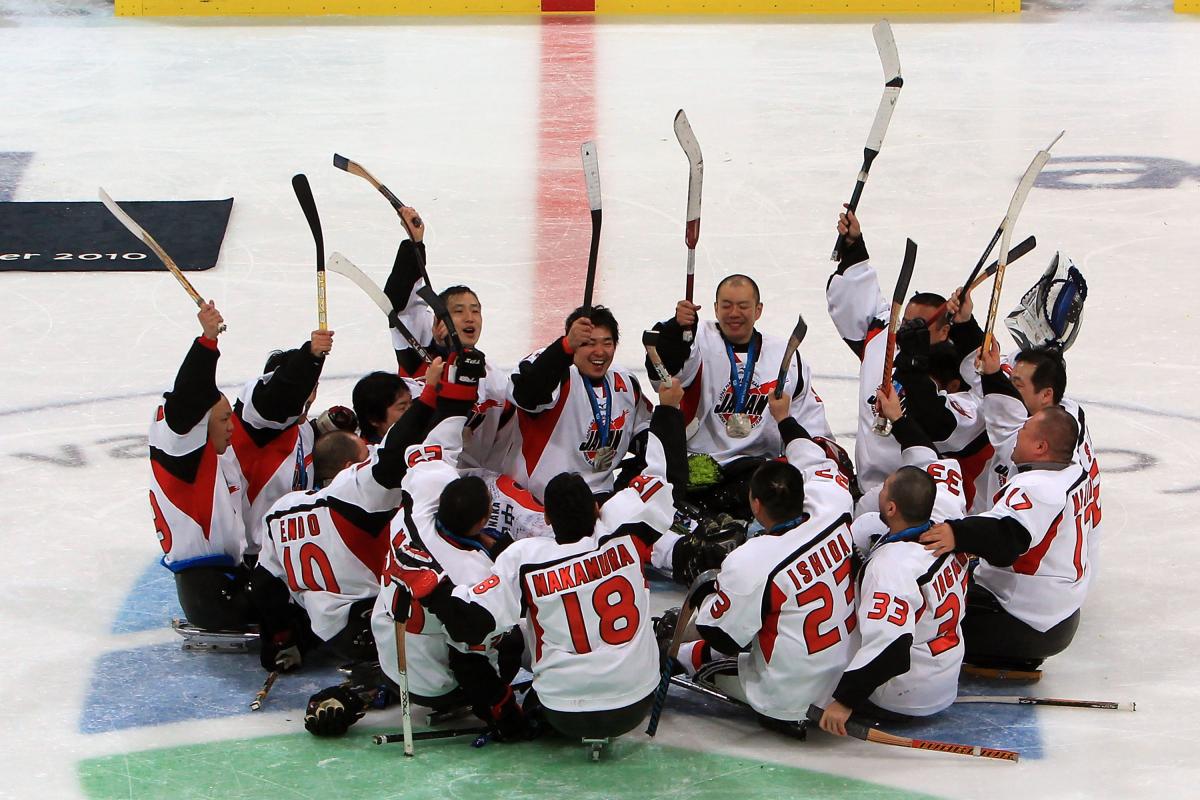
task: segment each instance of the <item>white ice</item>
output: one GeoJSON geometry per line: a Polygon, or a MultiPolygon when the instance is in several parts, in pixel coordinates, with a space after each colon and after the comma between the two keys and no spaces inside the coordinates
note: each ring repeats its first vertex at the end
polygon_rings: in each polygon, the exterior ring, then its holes
{"type": "MultiPolygon", "coordinates": [[[[893,19],[907,83],[860,208],[866,237],[886,281],[896,273],[906,236],[921,244],[914,286],[946,291],[962,279],[1002,216],[1016,179],[1036,150],[1065,129],[1055,157],[1114,156],[1177,159],[1162,188],[1120,189],[1132,174],[1080,177],[1095,188],[1034,190],[1017,226],[1017,239],[1035,232],[1040,246],[1007,277],[1004,312],[1059,248],[1085,272],[1090,288],[1083,333],[1070,354],[1070,393],[1084,402],[1103,468],[1104,560],[1073,646],[1049,663],[1038,694],[1137,701],[1137,713],[1040,713],[1046,757],[1014,768],[817,738],[801,750],[768,734],[730,737],[716,720],[662,728],[662,742],[738,753],[955,797],[1197,797],[1197,660],[1200,481],[1195,260],[1200,248],[1200,22],[1146,2],[1079,9],[1075,3],[1045,3],[1014,19],[893,19]]],[[[329,243],[382,280],[399,234],[395,217],[366,184],[328,165],[335,150],[360,161],[422,212],[429,226],[430,269],[441,283],[472,283],[487,309],[483,347],[491,360],[512,364],[554,329],[569,306],[535,300],[540,123],[554,125],[556,93],[588,92],[558,63],[541,72],[543,42],[556,34],[529,20],[399,20],[203,21],[114,19],[103,5],[0,2],[1,150],[34,152],[14,200],[93,200],[99,185],[119,199],[236,199],[219,266],[191,278],[228,319],[219,374],[226,386],[251,378],[269,349],[301,342],[315,324],[310,239],[288,182],[295,171],[311,176],[329,243]]],[[[857,366],[827,320],[823,296],[835,215],[849,193],[881,85],[868,20],[621,20],[594,24],[594,110],[605,206],[599,297],[616,310],[627,336],[618,358],[636,364],[638,330],[669,314],[683,287],[686,164],[670,130],[675,110],[685,107],[705,153],[706,177],[696,286],[705,299],[724,273],[750,271],[765,288],[763,328],[785,334],[800,311],[811,325],[804,348],[837,433],[853,431],[851,383],[857,366]]],[[[111,457],[105,438],[140,435],[196,330],[195,309],[167,274],[44,274],[0,273],[5,318],[0,333],[0,538],[8,567],[0,588],[1,797],[72,797],[80,792],[73,764],[81,758],[213,738],[296,731],[296,723],[270,715],[86,736],[78,732],[79,710],[95,654],[113,648],[112,615],[157,548],[147,508],[145,461],[111,457]]],[[[393,363],[381,322],[367,298],[330,275],[330,316],[337,340],[319,404],[349,401],[350,376],[393,363]]],[[[128,636],[127,644],[170,637],[152,632],[128,636]]],[[[586,248],[559,255],[582,264],[586,248]]],[[[587,230],[584,212],[568,242],[587,230]]],[[[576,297],[572,283],[552,297],[576,297]]]]}

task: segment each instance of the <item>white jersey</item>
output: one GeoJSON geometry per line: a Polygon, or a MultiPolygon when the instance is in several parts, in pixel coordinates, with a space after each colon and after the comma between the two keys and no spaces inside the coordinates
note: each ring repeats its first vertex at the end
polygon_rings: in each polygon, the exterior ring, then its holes
{"type": "MultiPolygon", "coordinates": [[[[614,483],[614,468],[628,453],[632,439],[647,428],[652,410],[651,402],[645,397],[635,376],[626,370],[612,368],[598,384],[586,379],[572,363],[550,397],[536,407],[522,408],[510,390],[510,401],[517,405],[518,439],[513,448],[509,468],[504,471],[522,484],[537,498],[541,498],[548,482],[561,472],[578,472],[595,493],[611,491],[614,483]],[[604,447],[612,448],[611,458],[604,459],[604,447]],[[606,421],[608,430],[607,442],[601,432],[606,421]]],[[[534,360],[540,352],[525,360],[534,360]]]]}
{"type": "Polygon", "coordinates": [[[230,450],[219,456],[207,440],[209,412],[194,427],[182,434],[175,433],[165,421],[164,408],[161,404],[156,411],[149,433],[151,472],[149,499],[159,543],[164,553],[163,563],[174,571],[186,565],[188,561],[214,556],[227,556],[231,566],[242,562],[246,541],[242,512],[242,485],[236,462],[230,450]]]}
{"type": "MultiPolygon", "coordinates": [[[[777,425],[768,410],[768,399],[777,387],[779,367],[787,347],[787,340],[756,331],[751,343],[754,359],[753,368],[740,410],[749,416],[750,434],[743,438],[730,437],[725,426],[730,416],[739,410],[734,381],[743,382],[750,351],[738,352],[729,346],[715,320],[698,323],[689,355],[677,377],[686,391],[681,407],[688,425],[688,446],[690,451],[710,455],[721,464],[746,456],[776,458],[784,449],[777,425]]],[[[790,413],[811,435],[833,439],[825,414],[823,402],[812,387],[811,367],[797,355],[789,365],[783,390],[792,398],[790,413]]],[[[656,376],[651,372],[652,383],[657,387],[656,376]]]]}
{"type": "Polygon", "coordinates": [[[1045,632],[1081,608],[1094,572],[1093,561],[1099,545],[1098,527],[1101,515],[1098,485],[1081,465],[1073,463],[1062,470],[1028,469],[1012,477],[1001,491],[1001,498],[993,508],[979,516],[994,518],[1010,517],[1019,522],[1031,536],[1030,548],[1010,567],[995,567],[981,560],[975,572],[975,581],[993,594],[1008,613],[1039,631],[1045,632]]]}
{"type": "Polygon", "coordinates": [[[804,521],[784,533],[759,535],[738,547],[723,561],[715,593],[702,602],[696,624],[717,628],[750,651],[738,657],[738,675],[748,701],[759,713],[779,720],[804,720],[809,704],[825,705],[858,644],[854,607],[855,586],[851,576],[853,547],[849,528],[851,501],[846,480],[820,447],[805,438],[787,444],[788,461],[800,469],[804,477],[804,521]]]}
{"type": "Polygon", "coordinates": [[[316,431],[298,414],[282,421],[269,419],[255,406],[253,395],[256,385],[271,381],[272,373],[246,383],[240,391],[233,420],[234,426],[231,448],[242,474],[245,488],[242,495],[244,516],[246,520],[247,552],[256,553],[261,549],[263,536],[262,521],[265,514],[279,499],[291,492],[311,488],[314,484],[313,451],[316,431]]]}
{"type": "Polygon", "coordinates": [[[633,704],[653,692],[659,680],[659,654],[652,628],[649,589],[643,570],[643,559],[660,568],[669,565],[677,534],[666,532],[674,518],[671,485],[660,475],[665,474],[665,460],[659,440],[652,434],[647,443],[647,473],[635,478],[604,505],[592,535],[567,545],[544,537],[525,538],[508,547],[495,561],[493,574],[474,586],[456,586],[454,596],[488,609],[500,633],[526,617],[525,637],[531,657],[535,688],[543,705],[553,710],[568,712],[611,710],[633,704]],[[630,529],[645,525],[662,535],[650,549],[630,529]]]}
{"type": "MultiPolygon", "coordinates": [[[[397,586],[402,582],[394,572],[393,550],[413,544],[410,527],[418,531],[419,548],[431,554],[455,584],[474,585],[492,573],[492,561],[484,550],[465,547],[450,540],[437,531],[435,521],[441,491],[461,474],[454,468],[462,457],[455,436],[461,437],[463,417],[450,417],[433,430],[424,444],[408,449],[413,465],[405,475],[402,485],[405,495],[403,510],[391,522],[391,540],[379,595],[372,613],[372,626],[381,666],[387,676],[398,684],[399,674],[396,647],[397,586]]],[[[496,655],[493,647],[470,647],[450,640],[435,614],[427,613],[419,602],[411,601],[405,631],[406,673],[410,692],[426,697],[439,697],[452,691],[459,685],[449,666],[448,648],[485,653],[495,663],[496,655]]],[[[406,590],[400,597],[411,597],[406,590]]]]}
{"type": "Polygon", "coordinates": [[[468,469],[460,471],[465,475],[475,475],[486,482],[492,498],[492,512],[484,529],[500,536],[506,536],[515,541],[536,536],[553,538],[553,530],[545,520],[544,506],[526,489],[509,476],[480,469],[468,469]]]}
{"type": "MultiPolygon", "coordinates": [[[[855,671],[868,665],[898,638],[907,635],[913,637],[909,652],[909,670],[883,683],[868,697],[872,703],[891,712],[923,717],[948,708],[957,696],[958,680],[964,653],[961,624],[969,573],[967,556],[956,553],[935,557],[913,538],[887,541],[887,528],[877,513],[861,516],[853,524],[855,543],[868,553],[861,578],[857,616],[862,643],[846,671],[855,671]]],[[[964,481],[956,460],[938,459],[935,452],[923,446],[904,449],[904,464],[925,469],[938,485],[931,520],[934,524],[966,514],[964,481]]]]}

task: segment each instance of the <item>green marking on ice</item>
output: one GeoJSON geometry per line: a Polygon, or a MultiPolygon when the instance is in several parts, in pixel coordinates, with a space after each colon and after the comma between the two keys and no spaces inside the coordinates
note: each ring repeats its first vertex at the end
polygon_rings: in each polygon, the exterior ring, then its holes
{"type": "Polygon", "coordinates": [[[618,740],[606,750],[600,763],[589,762],[581,746],[551,740],[511,746],[496,744],[473,750],[465,739],[419,743],[416,758],[403,758],[401,745],[373,746],[369,730],[331,741],[300,734],[175,747],[81,761],[78,769],[85,794],[94,800],[143,798],[252,800],[303,798],[371,800],[390,798],[443,800],[448,797],[468,797],[474,800],[568,797],[572,800],[683,798],[690,800],[746,800],[752,798],[852,798],[866,800],[907,800],[930,797],[863,781],[780,765],[659,745],[640,739],[618,740]]]}

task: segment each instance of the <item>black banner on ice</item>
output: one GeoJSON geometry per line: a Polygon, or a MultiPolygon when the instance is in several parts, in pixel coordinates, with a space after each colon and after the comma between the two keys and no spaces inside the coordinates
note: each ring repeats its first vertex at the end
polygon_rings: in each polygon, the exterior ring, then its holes
{"type": "MultiPolygon", "coordinates": [[[[0,202],[0,271],[166,271],[164,267],[146,245],[131,233],[99,202],[0,202]]],[[[118,201],[122,208],[161,245],[183,271],[208,270],[217,263],[233,202],[231,198],[223,200],[189,201],[118,201]]]]}

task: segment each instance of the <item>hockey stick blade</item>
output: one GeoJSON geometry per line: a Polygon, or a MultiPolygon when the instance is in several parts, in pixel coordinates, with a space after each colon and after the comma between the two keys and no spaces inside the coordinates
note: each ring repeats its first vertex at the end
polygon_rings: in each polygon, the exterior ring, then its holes
{"type": "Polygon", "coordinates": [[[592,224],[592,228],[583,303],[584,308],[591,308],[598,260],[598,251],[602,221],[601,194],[597,150],[594,142],[588,141],[581,144],[581,156],[592,224]]]}
{"type": "MultiPolygon", "coordinates": [[[[337,168],[367,180],[375,189],[381,193],[398,214],[405,205],[402,201],[397,198],[388,188],[375,178],[372,174],[359,164],[345,157],[335,153],[333,157],[333,165],[337,168]]],[[[418,216],[413,222],[418,225],[422,225],[418,216]]],[[[412,231],[408,231],[410,238],[412,231]]]]}
{"type": "Polygon", "coordinates": [[[303,174],[297,174],[292,177],[292,186],[310,229],[316,247],[318,330],[327,330],[327,310],[324,245],[322,229],[314,198],[307,177],[303,174]]]}
{"type": "MultiPolygon", "coordinates": [[[[797,322],[788,341],[785,352],[780,364],[774,395],[777,400],[782,397],[787,372],[794,357],[806,335],[808,327],[802,315],[799,315],[797,322]]],[[[802,381],[802,371],[798,376],[798,381],[802,381]]]]}
{"type": "Polygon", "coordinates": [[[694,250],[698,242],[700,221],[703,177],[703,157],[697,140],[684,110],[680,109],[677,113],[674,122],[674,129],[676,137],[688,160],[689,166],[689,178],[686,213],[685,242],[689,250],[694,250]]]}
{"type": "Polygon", "coordinates": [[[898,51],[890,24],[886,19],[878,21],[871,29],[884,72],[885,85],[903,86],[903,82],[898,51]]]}
{"type": "MultiPolygon", "coordinates": [[[[174,277],[197,306],[202,308],[205,301],[174,261],[151,235],[143,228],[109,196],[101,186],[98,191],[100,201],[127,230],[147,246],[174,277]]],[[[223,323],[219,328],[219,332],[224,332],[227,328],[223,323]]]]}
{"type": "MultiPolygon", "coordinates": [[[[959,300],[960,306],[965,300],[966,296],[984,283],[989,278],[994,275],[998,267],[999,260],[995,260],[979,273],[977,266],[972,272],[968,281],[959,293],[959,300]]],[[[1010,250],[1008,256],[1008,263],[1010,264],[1018,260],[1036,248],[1036,237],[1031,235],[1010,250]]],[[[947,304],[943,303],[938,310],[929,320],[935,320],[946,314],[947,323],[952,325],[952,316],[948,314],[947,304]]]]}
{"type": "Polygon", "coordinates": [[[883,369],[880,386],[882,391],[890,395],[892,388],[892,374],[896,344],[896,337],[905,304],[905,300],[915,265],[917,246],[911,239],[907,239],[904,260],[894,290],[887,336],[883,369]]]}
{"type": "Polygon", "coordinates": [[[648,358],[654,369],[660,381],[665,384],[669,384],[672,380],[672,376],[666,369],[657,350],[657,345],[659,338],[659,332],[654,330],[645,330],[642,335],[642,343],[647,353],[648,358]]]}
{"type": "Polygon", "coordinates": [[[335,251],[330,256],[327,262],[328,270],[344,276],[354,283],[376,304],[409,345],[424,362],[431,363],[432,357],[411,331],[399,318],[386,295],[374,281],[343,255],[335,251]]]}

